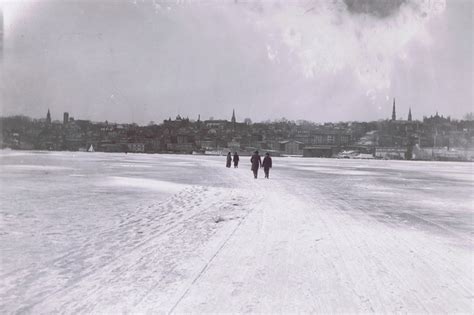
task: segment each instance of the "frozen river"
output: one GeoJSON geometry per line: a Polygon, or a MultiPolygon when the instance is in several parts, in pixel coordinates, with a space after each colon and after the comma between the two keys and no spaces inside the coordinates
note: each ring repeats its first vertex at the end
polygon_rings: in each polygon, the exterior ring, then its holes
{"type": "Polygon", "coordinates": [[[0,260],[0,313],[21,312],[33,313],[160,312],[458,312],[473,313],[473,251],[474,169],[471,163],[275,158],[269,180],[253,178],[248,157],[242,157],[239,169],[226,169],[224,157],[130,154],[1,151],[0,156],[0,260]]]}

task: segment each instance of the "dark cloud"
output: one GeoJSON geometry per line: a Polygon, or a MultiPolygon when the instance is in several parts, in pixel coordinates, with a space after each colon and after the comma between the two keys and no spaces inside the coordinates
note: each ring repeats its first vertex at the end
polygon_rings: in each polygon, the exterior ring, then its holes
{"type": "Polygon", "coordinates": [[[349,12],[357,14],[369,14],[377,17],[384,18],[393,14],[397,12],[402,4],[406,2],[406,0],[344,0],[349,12]]]}

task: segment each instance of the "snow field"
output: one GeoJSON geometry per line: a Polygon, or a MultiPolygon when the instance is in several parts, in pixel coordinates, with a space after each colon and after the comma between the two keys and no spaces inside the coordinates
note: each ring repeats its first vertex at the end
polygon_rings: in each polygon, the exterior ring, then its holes
{"type": "Polygon", "coordinates": [[[253,179],[247,157],[242,157],[239,169],[225,169],[225,157],[125,154],[16,152],[0,153],[1,223],[0,312],[53,313],[240,312],[395,313],[473,313],[472,226],[474,181],[472,165],[467,163],[431,163],[387,161],[360,161],[288,158],[275,158],[269,180],[253,179]]]}

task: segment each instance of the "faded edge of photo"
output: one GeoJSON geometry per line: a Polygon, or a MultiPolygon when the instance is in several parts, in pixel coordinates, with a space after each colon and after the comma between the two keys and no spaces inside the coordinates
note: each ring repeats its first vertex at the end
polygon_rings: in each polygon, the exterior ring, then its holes
{"type": "Polygon", "coordinates": [[[3,11],[0,7],[0,62],[2,62],[3,58],[3,35],[4,31],[3,22],[3,11]]]}

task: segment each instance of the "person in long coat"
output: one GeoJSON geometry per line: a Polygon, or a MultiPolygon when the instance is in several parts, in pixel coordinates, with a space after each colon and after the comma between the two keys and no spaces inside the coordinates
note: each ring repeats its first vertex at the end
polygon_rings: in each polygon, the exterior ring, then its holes
{"type": "Polygon", "coordinates": [[[238,154],[239,153],[235,152],[233,157],[234,167],[234,168],[238,168],[239,159],[240,159],[238,154]]]}
{"type": "Polygon", "coordinates": [[[260,167],[262,167],[262,163],[261,158],[258,152],[259,151],[255,151],[250,160],[251,162],[251,169],[253,172],[255,180],[256,178],[257,180],[259,166],[260,167]]]}
{"type": "Polygon", "coordinates": [[[262,165],[264,169],[265,177],[266,178],[268,179],[269,177],[269,171],[271,167],[272,169],[272,158],[271,158],[269,153],[267,152],[263,161],[262,165]]]}
{"type": "Polygon", "coordinates": [[[232,159],[231,152],[228,152],[226,163],[226,167],[228,168],[232,167],[231,166],[232,159]]]}

